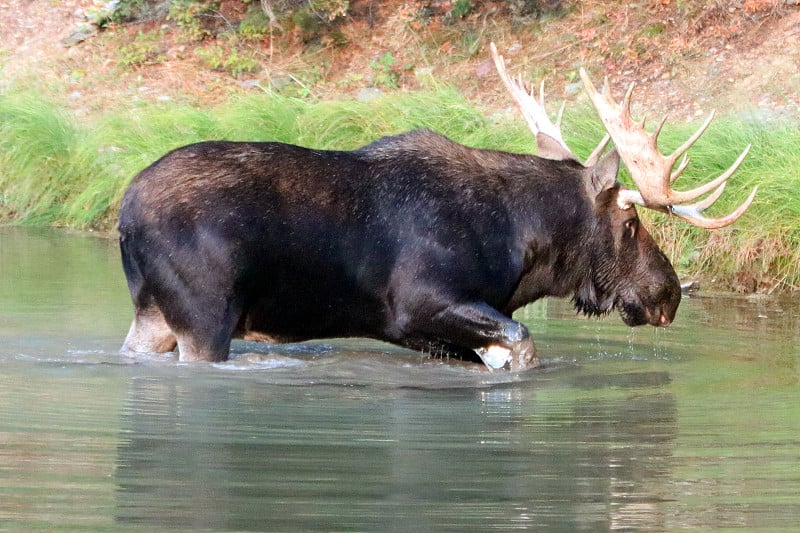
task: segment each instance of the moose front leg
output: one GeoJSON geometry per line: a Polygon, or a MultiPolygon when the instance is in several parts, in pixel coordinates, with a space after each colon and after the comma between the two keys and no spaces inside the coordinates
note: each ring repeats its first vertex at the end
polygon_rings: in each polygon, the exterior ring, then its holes
{"type": "Polygon", "coordinates": [[[486,347],[475,348],[475,351],[490,371],[501,369],[519,371],[538,366],[539,364],[534,343],[526,327],[512,320],[513,324],[507,326],[504,343],[491,344],[486,347]]]}
{"type": "Polygon", "coordinates": [[[460,346],[469,347],[475,351],[490,371],[501,369],[519,371],[534,367],[539,365],[534,344],[526,327],[484,303],[452,305],[432,314],[415,313],[420,322],[413,329],[427,337],[431,337],[460,346]]]}

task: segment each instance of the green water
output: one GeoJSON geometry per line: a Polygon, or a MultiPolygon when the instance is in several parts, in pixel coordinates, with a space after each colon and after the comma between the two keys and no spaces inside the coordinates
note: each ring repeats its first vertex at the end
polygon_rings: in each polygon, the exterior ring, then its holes
{"type": "Polygon", "coordinates": [[[233,361],[218,365],[177,363],[173,357],[122,357],[116,353],[132,316],[115,242],[57,231],[0,228],[0,521],[0,530],[429,531],[742,529],[748,531],[795,530],[800,517],[800,304],[792,300],[695,297],[684,299],[675,324],[667,330],[627,329],[616,316],[600,321],[576,318],[566,301],[540,302],[517,315],[531,328],[547,368],[523,374],[485,374],[472,367],[426,360],[420,355],[375,342],[349,340],[282,346],[235,343],[233,361]]]}

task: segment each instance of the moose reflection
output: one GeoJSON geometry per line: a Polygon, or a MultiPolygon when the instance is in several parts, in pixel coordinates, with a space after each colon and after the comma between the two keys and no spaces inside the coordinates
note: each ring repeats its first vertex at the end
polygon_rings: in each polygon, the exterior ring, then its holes
{"type": "Polygon", "coordinates": [[[118,522],[152,527],[249,530],[254,529],[324,531],[335,530],[401,530],[484,529],[489,522],[500,528],[529,524],[562,529],[609,529],[611,525],[664,530],[663,506],[659,506],[672,471],[672,458],[677,424],[675,398],[667,392],[668,376],[660,371],[614,375],[575,375],[569,388],[528,387],[442,390],[357,390],[333,387],[231,387],[230,379],[167,381],[157,376],[132,380],[124,410],[116,473],[118,522]],[[605,394],[609,390],[631,391],[632,397],[605,394]]]}

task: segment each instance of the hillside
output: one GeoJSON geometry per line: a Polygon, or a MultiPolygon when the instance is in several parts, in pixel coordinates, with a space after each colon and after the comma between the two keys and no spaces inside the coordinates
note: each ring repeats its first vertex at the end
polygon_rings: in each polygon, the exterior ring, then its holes
{"type": "Polygon", "coordinates": [[[260,7],[273,5],[239,0],[151,2],[154,9],[128,21],[96,25],[98,7],[109,3],[92,0],[63,0],[56,2],[1,0],[0,5],[0,87],[22,81],[53,89],[70,107],[83,114],[139,99],[168,99],[195,104],[215,103],[235,93],[268,89],[317,99],[366,98],[370,91],[416,90],[434,83],[454,85],[467,99],[484,108],[509,105],[488,59],[488,43],[494,39],[510,63],[511,70],[533,80],[546,79],[552,96],[569,98],[579,92],[575,84],[577,68],[583,65],[596,75],[607,74],[619,90],[633,80],[639,85],[638,100],[654,110],[689,120],[713,107],[726,111],[763,110],[797,117],[800,104],[800,4],[795,0],[699,1],[646,0],[622,3],[610,0],[522,2],[444,2],[352,0],[346,15],[331,21],[297,19],[298,8],[286,8],[283,19],[268,20],[260,7]],[[538,9],[512,8],[514,4],[537,5],[538,9]]]}

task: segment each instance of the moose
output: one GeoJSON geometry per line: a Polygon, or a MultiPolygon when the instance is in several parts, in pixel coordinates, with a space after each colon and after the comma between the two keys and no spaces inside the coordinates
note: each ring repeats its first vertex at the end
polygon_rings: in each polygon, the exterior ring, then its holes
{"type": "Polygon", "coordinates": [[[616,309],[626,325],[666,327],[673,321],[681,298],[680,282],[671,264],[640,221],[635,206],[667,212],[702,228],[720,228],[738,219],[752,203],[756,190],[732,214],[709,219],[701,212],[715,202],[748,150],[721,176],[692,190],[681,192],[671,187],[689,162],[686,156],[674,171],[675,163],[704,132],[714,114],[674,153],[664,156],[656,143],[664,121],[651,134],[630,116],[632,85],[620,105],[612,98],[607,81],[599,93],[583,69],[580,73],[585,88],[608,134],[582,165],[563,141],[559,119],[554,123],[545,112],[543,86],[538,99],[509,74],[493,43],[490,49],[500,76],[535,137],[539,156],[470,148],[426,129],[385,137],[354,151],[324,151],[275,142],[200,142],[171,151],[135,176],[124,195],[119,214],[119,236],[123,266],[134,307],[134,319],[122,349],[126,352],[170,352],[177,346],[180,361],[228,359],[232,337],[275,343],[339,337],[368,337],[436,355],[449,355],[483,362],[489,370],[523,370],[540,365],[528,328],[511,318],[514,310],[545,296],[571,297],[578,311],[599,317],[616,309]],[[638,190],[625,189],[616,179],[621,160],[626,165],[638,190]]]}

